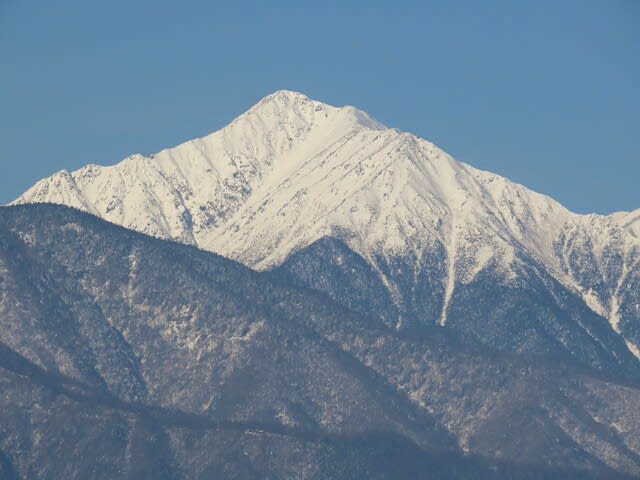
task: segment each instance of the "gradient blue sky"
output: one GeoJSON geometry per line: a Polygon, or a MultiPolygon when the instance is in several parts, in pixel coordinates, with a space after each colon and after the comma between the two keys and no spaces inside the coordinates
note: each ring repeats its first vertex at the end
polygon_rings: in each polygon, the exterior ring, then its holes
{"type": "Polygon", "coordinates": [[[132,153],[151,153],[222,127],[265,95],[286,87],[333,105],[352,104],[368,112],[385,124],[415,133],[438,144],[458,159],[506,176],[557,199],[576,212],[607,212],[640,208],[640,2],[635,0],[563,1],[319,2],[104,1],[66,0],[46,1],[0,0],[0,204],[11,200],[37,180],[63,168],[74,169],[86,163],[112,164],[132,153]]]}

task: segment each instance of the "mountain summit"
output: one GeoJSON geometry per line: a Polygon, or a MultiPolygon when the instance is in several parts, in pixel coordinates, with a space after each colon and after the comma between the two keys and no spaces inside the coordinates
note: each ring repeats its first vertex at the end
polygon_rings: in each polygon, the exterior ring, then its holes
{"type": "Polygon", "coordinates": [[[206,248],[230,218],[257,188],[298,168],[305,160],[318,154],[326,145],[359,132],[383,130],[384,126],[366,114],[352,107],[335,108],[312,100],[302,94],[283,90],[267,96],[223,129],[205,137],[192,140],[150,156],[132,155],[111,168],[89,165],[71,173],[63,170],[39,182],[13,203],[51,202],[75,207],[102,217],[110,221],[157,237],[173,239],[206,248]]]}
{"type": "Polygon", "coordinates": [[[345,301],[353,310],[380,315],[388,325],[401,330],[436,325],[451,327],[472,339],[500,349],[567,356],[596,367],[637,375],[640,370],[640,244],[636,214],[576,215],[552,199],[501,177],[459,162],[428,141],[383,125],[366,113],[349,106],[335,108],[294,92],[280,91],[268,96],[219,131],[150,156],[134,155],[111,167],[89,165],[71,173],[62,171],[37,183],[13,203],[49,202],[72,206],[140,232],[193,245],[220,254],[258,270],[270,270],[345,301]]]}

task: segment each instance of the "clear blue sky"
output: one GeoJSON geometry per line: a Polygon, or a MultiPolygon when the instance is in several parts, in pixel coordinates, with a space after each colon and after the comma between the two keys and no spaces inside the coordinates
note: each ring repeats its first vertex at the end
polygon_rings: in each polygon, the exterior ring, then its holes
{"type": "Polygon", "coordinates": [[[554,197],[576,212],[605,212],[640,208],[640,0],[377,2],[265,2],[172,1],[0,0],[0,204],[11,200],[37,180],[62,168],[75,169],[86,163],[113,164],[133,152],[149,153],[219,129],[266,94],[286,87],[334,105],[353,104],[387,124],[432,140],[461,161],[498,173],[554,197]]]}

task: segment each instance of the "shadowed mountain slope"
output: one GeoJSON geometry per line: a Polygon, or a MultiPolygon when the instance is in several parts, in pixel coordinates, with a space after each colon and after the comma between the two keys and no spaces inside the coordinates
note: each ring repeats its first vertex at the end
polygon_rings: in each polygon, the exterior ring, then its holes
{"type": "Polygon", "coordinates": [[[0,380],[4,386],[0,419],[0,466],[9,478],[141,478],[143,472],[153,472],[152,478],[207,478],[215,474],[231,478],[295,478],[304,473],[310,478],[555,478],[635,476],[640,474],[640,389],[624,379],[544,355],[522,355],[490,350],[476,342],[470,344],[448,329],[437,327],[398,331],[357,305],[342,305],[303,285],[293,287],[275,273],[257,273],[239,264],[195,248],[147,237],[69,208],[46,204],[0,208],[0,380]]]}

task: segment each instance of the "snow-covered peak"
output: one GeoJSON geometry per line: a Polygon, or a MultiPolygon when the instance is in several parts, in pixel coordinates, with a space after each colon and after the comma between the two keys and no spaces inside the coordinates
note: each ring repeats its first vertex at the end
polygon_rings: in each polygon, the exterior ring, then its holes
{"type": "Polygon", "coordinates": [[[309,118],[311,112],[318,111],[324,111],[335,108],[317,101],[311,99],[302,93],[286,90],[279,90],[263,98],[245,113],[272,116],[286,117],[293,113],[309,118]]]}
{"type": "Polygon", "coordinates": [[[229,128],[236,127],[240,124],[255,122],[257,118],[268,130],[283,129],[303,130],[322,125],[328,122],[339,123],[342,128],[367,128],[376,130],[385,129],[386,127],[366,113],[351,106],[336,107],[311,99],[302,93],[285,90],[280,90],[265,97],[230,124],[229,128]]]}
{"type": "Polygon", "coordinates": [[[311,99],[300,93],[282,90],[267,96],[222,129],[204,137],[191,140],[172,148],[168,148],[150,156],[137,154],[129,156],[116,165],[107,167],[88,165],[71,173],[63,171],[39,182],[13,203],[47,202],[64,204],[85,210],[122,225],[153,235],[199,245],[202,239],[211,237],[258,187],[262,188],[296,170],[305,161],[331,145],[362,133],[387,129],[366,113],[349,106],[338,108],[311,99]]]}
{"type": "Polygon", "coordinates": [[[277,101],[283,102],[302,101],[302,102],[319,103],[311,99],[303,93],[295,91],[285,89],[281,89],[274,92],[266,96],[261,100],[259,101],[257,105],[277,101]]]}
{"type": "Polygon", "coordinates": [[[256,115],[267,121],[267,125],[274,121],[277,124],[281,124],[291,121],[301,121],[307,124],[313,124],[316,119],[334,112],[336,108],[311,99],[301,93],[285,90],[280,90],[265,97],[234,121],[232,125],[236,122],[244,119],[248,116],[256,115]]]}
{"type": "MultiPolygon", "coordinates": [[[[350,106],[335,107],[311,99],[299,93],[281,90],[266,97],[219,131],[150,156],[134,155],[111,167],[90,165],[71,173],[62,172],[39,182],[14,203],[51,202],[77,207],[124,226],[156,236],[196,245],[260,269],[275,267],[292,254],[324,236],[339,237],[375,267],[376,259],[396,257],[414,258],[419,263],[426,252],[443,251],[446,289],[441,323],[445,324],[448,299],[458,284],[468,282],[490,265],[508,279],[518,278],[518,259],[525,256],[544,266],[556,279],[581,295],[594,311],[613,319],[620,308],[615,299],[624,289],[625,277],[640,264],[640,211],[608,217],[576,215],[552,199],[503,178],[457,161],[436,146],[409,133],[387,128],[364,112],[350,106]],[[620,258],[612,268],[611,252],[620,258]],[[576,267],[576,258],[584,259],[584,265],[576,267]],[[591,265],[602,266],[591,274],[591,265]]],[[[380,270],[391,292],[394,288],[392,279],[380,270]]]]}
{"type": "Polygon", "coordinates": [[[338,116],[344,121],[367,128],[378,130],[387,128],[385,126],[373,118],[367,113],[352,106],[345,106],[338,108],[329,105],[312,99],[301,93],[287,90],[279,90],[265,97],[238,119],[243,119],[247,114],[259,116],[264,119],[273,119],[280,124],[296,119],[311,125],[324,118],[331,118],[338,116]]]}

